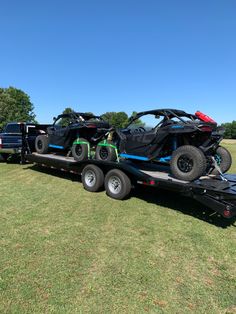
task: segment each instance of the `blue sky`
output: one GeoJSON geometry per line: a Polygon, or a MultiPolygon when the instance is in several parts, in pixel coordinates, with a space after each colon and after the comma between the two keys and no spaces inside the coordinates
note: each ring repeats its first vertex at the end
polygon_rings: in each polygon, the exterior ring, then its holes
{"type": "Polygon", "coordinates": [[[0,27],[1,31],[0,50],[0,87],[15,86],[29,94],[34,105],[38,121],[48,123],[67,106],[71,107],[78,111],[90,111],[99,114],[109,111],[126,111],[129,115],[133,111],[140,111],[165,107],[182,109],[193,113],[197,110],[203,111],[219,122],[236,120],[236,0],[209,1],[169,0],[164,1],[156,0],[71,0],[63,1],[59,0],[41,1],[14,0],[8,1],[0,0],[0,27]]]}

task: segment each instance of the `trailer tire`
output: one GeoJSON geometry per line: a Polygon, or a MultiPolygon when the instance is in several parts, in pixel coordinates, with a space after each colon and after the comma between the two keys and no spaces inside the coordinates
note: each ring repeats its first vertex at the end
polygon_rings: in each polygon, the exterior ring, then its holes
{"type": "Polygon", "coordinates": [[[129,178],[125,173],[120,170],[116,169],[112,170],[111,170],[106,174],[105,179],[105,187],[107,195],[111,197],[112,198],[120,200],[125,199],[129,194],[131,190],[131,182],[129,178]]]}
{"type": "Polygon", "coordinates": [[[117,155],[114,147],[108,146],[99,146],[99,144],[96,148],[95,157],[97,160],[108,161],[116,161],[117,159],[117,155]]]}
{"type": "Polygon", "coordinates": [[[176,179],[187,181],[192,181],[198,178],[204,174],[206,170],[207,165],[206,158],[202,151],[196,147],[195,146],[187,145],[183,145],[178,148],[173,152],[172,157],[170,163],[171,172],[176,179]]]}
{"type": "Polygon", "coordinates": [[[91,192],[97,192],[101,190],[104,185],[104,174],[103,172],[98,166],[94,165],[88,165],[86,166],[85,166],[82,172],[82,181],[84,189],[91,192]]]}
{"type": "MultiPolygon", "coordinates": [[[[230,168],[232,164],[232,158],[230,152],[225,148],[221,146],[219,146],[216,150],[215,155],[214,157],[220,168],[222,172],[223,173],[227,172],[230,168]]],[[[219,174],[218,170],[217,169],[213,169],[211,173],[212,174],[219,174]]]]}
{"type": "Polygon", "coordinates": [[[89,155],[89,143],[86,139],[82,138],[79,138],[80,142],[84,142],[84,144],[73,144],[71,149],[72,155],[76,161],[84,161],[88,159],[89,155]]]}
{"type": "Polygon", "coordinates": [[[48,153],[49,149],[49,140],[47,136],[45,135],[39,135],[38,137],[37,135],[35,142],[35,146],[36,152],[40,154],[44,154],[48,153]]]}

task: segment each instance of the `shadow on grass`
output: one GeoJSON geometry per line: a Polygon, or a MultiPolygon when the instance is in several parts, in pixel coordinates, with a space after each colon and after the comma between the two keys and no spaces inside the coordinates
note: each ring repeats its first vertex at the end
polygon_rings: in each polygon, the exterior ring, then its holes
{"type": "Polygon", "coordinates": [[[181,212],[186,215],[192,216],[198,219],[222,228],[226,228],[232,225],[236,227],[236,217],[228,219],[224,218],[220,215],[207,207],[199,203],[195,200],[181,195],[176,192],[169,191],[161,189],[155,189],[151,187],[145,186],[138,186],[133,192],[133,196],[141,199],[149,203],[164,207],[169,208],[176,211],[181,212]]]}
{"type": "Polygon", "coordinates": [[[71,173],[67,171],[63,171],[55,168],[45,167],[47,166],[42,166],[35,164],[25,164],[23,169],[26,170],[30,169],[31,170],[35,170],[35,171],[43,173],[61,178],[68,179],[68,180],[81,182],[81,177],[80,175],[75,173],[71,173]]]}
{"type": "Polygon", "coordinates": [[[0,163],[13,164],[20,164],[21,162],[21,157],[20,159],[19,155],[13,154],[6,160],[2,158],[4,157],[0,156],[0,163]]]}
{"type": "MultiPolygon", "coordinates": [[[[224,218],[220,215],[216,213],[212,210],[204,206],[193,199],[183,196],[177,193],[161,189],[154,188],[146,186],[138,186],[132,192],[131,197],[135,197],[143,200],[149,203],[159,206],[165,207],[182,213],[196,218],[203,221],[221,228],[226,228],[232,225],[236,227],[236,217],[229,219],[224,218]]],[[[30,164],[22,169],[27,170],[35,170],[46,174],[55,176],[73,181],[81,182],[81,176],[78,174],[71,173],[37,165],[33,164],[30,164]]]]}

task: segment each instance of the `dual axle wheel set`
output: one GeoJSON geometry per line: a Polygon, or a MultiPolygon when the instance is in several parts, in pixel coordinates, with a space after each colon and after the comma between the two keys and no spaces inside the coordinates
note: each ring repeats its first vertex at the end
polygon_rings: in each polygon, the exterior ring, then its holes
{"type": "Polygon", "coordinates": [[[81,175],[84,188],[88,191],[92,192],[96,192],[101,191],[105,186],[106,194],[115,199],[121,200],[126,198],[129,194],[132,186],[130,178],[122,171],[118,169],[113,169],[109,171],[104,175],[103,171],[98,166],[94,165],[88,165],[84,167],[81,175]]]}

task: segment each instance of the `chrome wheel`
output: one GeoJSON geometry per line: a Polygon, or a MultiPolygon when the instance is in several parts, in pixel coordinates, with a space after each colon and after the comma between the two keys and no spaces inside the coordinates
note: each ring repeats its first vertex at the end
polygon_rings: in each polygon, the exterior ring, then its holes
{"type": "Polygon", "coordinates": [[[110,176],[108,183],[108,187],[111,192],[111,193],[115,194],[119,194],[122,188],[122,183],[120,179],[116,176],[112,176],[111,178],[110,176]]]}
{"type": "Polygon", "coordinates": [[[88,170],[85,174],[85,175],[84,179],[86,184],[88,185],[86,186],[93,187],[96,183],[96,176],[95,172],[91,171],[93,170],[88,170]]]}

